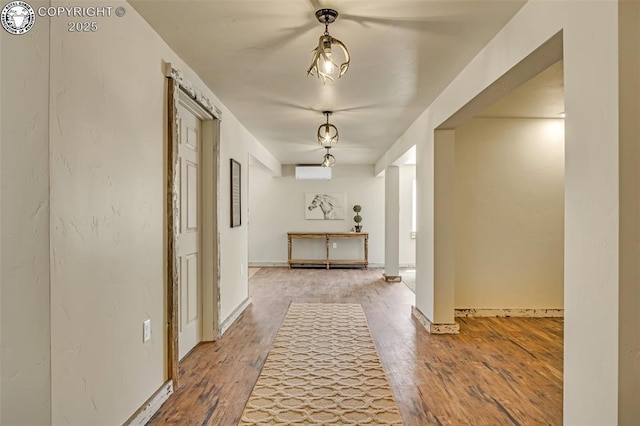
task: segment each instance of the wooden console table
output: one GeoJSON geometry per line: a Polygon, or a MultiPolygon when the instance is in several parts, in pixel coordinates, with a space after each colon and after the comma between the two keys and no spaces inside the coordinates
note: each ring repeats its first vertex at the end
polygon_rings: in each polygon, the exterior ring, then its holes
{"type": "Polygon", "coordinates": [[[364,232],[334,232],[330,233],[314,232],[288,232],[288,264],[290,269],[294,265],[325,265],[327,270],[333,265],[346,265],[361,266],[366,269],[368,266],[368,233],[364,232]],[[331,259],[329,253],[330,241],[338,239],[362,239],[364,246],[364,259],[346,260],[348,259],[331,259]],[[325,259],[292,259],[292,239],[308,239],[323,240],[325,245],[325,259]]]}

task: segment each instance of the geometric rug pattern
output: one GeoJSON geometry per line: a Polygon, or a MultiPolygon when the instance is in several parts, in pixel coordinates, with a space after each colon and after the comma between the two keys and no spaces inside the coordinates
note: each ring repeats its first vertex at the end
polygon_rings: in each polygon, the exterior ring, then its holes
{"type": "Polygon", "coordinates": [[[369,425],[403,425],[402,420],[377,353],[362,307],[358,304],[315,304],[295,303],[290,306],[243,413],[239,425],[346,424],[369,425]]]}

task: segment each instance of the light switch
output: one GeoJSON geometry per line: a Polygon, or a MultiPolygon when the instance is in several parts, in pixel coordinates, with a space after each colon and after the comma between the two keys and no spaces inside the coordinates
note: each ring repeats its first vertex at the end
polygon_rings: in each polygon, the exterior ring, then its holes
{"type": "Polygon", "coordinates": [[[152,320],[148,319],[143,322],[143,343],[149,341],[151,337],[151,321],[152,320]]]}

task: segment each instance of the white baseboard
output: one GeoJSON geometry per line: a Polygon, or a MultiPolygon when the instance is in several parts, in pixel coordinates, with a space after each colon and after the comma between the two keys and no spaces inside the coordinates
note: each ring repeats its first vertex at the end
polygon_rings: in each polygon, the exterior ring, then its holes
{"type": "MultiPolygon", "coordinates": [[[[247,267],[289,267],[288,262],[249,262],[247,267]]],[[[385,265],[382,263],[369,263],[368,267],[371,268],[384,268],[385,265]]]]}
{"type": "Polygon", "coordinates": [[[448,323],[440,324],[432,323],[416,306],[412,306],[412,313],[413,317],[421,323],[429,333],[434,334],[459,334],[459,324],[454,322],[455,323],[448,323]]]}
{"type": "Polygon", "coordinates": [[[250,297],[247,297],[227,318],[223,321],[220,327],[220,338],[228,329],[238,318],[251,303],[250,297]]]}
{"type": "Polygon", "coordinates": [[[162,385],[145,403],[145,404],[136,411],[124,424],[124,426],[142,426],[146,424],[160,408],[165,401],[173,394],[173,381],[169,380],[162,385]]]}
{"type": "Polygon", "coordinates": [[[466,308],[464,309],[455,309],[455,317],[521,317],[544,318],[564,318],[564,309],[527,308],[466,308]]]}
{"type": "Polygon", "coordinates": [[[288,267],[288,263],[286,262],[249,262],[248,265],[250,267],[288,267]]]}

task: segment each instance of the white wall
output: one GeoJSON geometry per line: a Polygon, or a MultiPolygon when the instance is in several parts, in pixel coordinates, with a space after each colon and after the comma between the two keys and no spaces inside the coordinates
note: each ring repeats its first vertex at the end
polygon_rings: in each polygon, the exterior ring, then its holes
{"type": "Polygon", "coordinates": [[[246,272],[247,258],[247,227],[229,228],[229,158],[237,159],[243,166],[243,207],[247,207],[246,188],[248,146],[258,144],[254,138],[126,2],[116,1],[108,5],[126,7],[126,16],[101,20],[96,34],[68,34],[65,19],[51,20],[51,180],[52,266],[51,303],[53,424],[121,424],[161,386],[167,377],[166,351],[165,216],[166,110],[166,80],[163,74],[163,62],[170,62],[178,68],[222,110],[220,164],[221,311],[222,321],[248,297],[246,272]],[[143,345],[141,336],[142,322],[149,317],[152,323],[152,339],[143,345]]]}
{"type": "MultiPolygon", "coordinates": [[[[332,179],[327,181],[295,180],[294,166],[283,166],[283,177],[272,177],[262,166],[250,166],[249,235],[249,262],[254,265],[287,264],[287,232],[324,232],[329,231],[346,232],[351,230],[355,224],[352,219],[355,214],[350,210],[354,204],[362,205],[363,232],[369,232],[369,263],[380,265],[384,263],[384,178],[373,177],[373,166],[338,165],[334,166],[332,179]],[[305,220],[304,212],[305,204],[305,194],[309,192],[329,192],[346,193],[346,220],[305,220]]],[[[353,247],[343,248],[343,243],[338,242],[338,249],[332,249],[331,256],[352,255],[353,247]]],[[[323,256],[310,246],[299,244],[295,256],[300,256],[306,253],[323,256]]]]}
{"type": "MultiPolygon", "coordinates": [[[[625,364],[626,372],[618,371],[618,288],[619,283],[618,124],[620,107],[618,89],[618,2],[554,2],[533,0],[527,3],[450,84],[376,164],[377,173],[413,146],[417,144],[418,218],[416,307],[435,323],[434,309],[440,290],[436,291],[434,280],[434,130],[550,38],[561,32],[563,38],[566,127],[565,140],[565,258],[564,423],[569,424],[616,424],[618,420],[618,391],[619,375],[638,373],[625,364]]],[[[512,89],[507,82],[503,90],[512,89]]]]}
{"type": "MultiPolygon", "coordinates": [[[[0,151],[0,271],[0,424],[23,425],[51,424],[50,376],[49,229],[49,78],[49,26],[45,19],[41,21],[27,34],[15,37],[0,29],[1,96],[0,151]]],[[[49,2],[29,1],[34,8],[49,2]]]]}
{"type": "Polygon", "coordinates": [[[476,118],[457,128],[455,132],[455,195],[456,199],[455,308],[563,308],[564,121],[559,119],[514,119],[476,118]]]}
{"type": "Polygon", "coordinates": [[[415,239],[411,239],[413,204],[413,182],[415,178],[415,166],[414,164],[400,166],[400,226],[399,233],[400,243],[399,262],[401,267],[415,266],[415,239]]]}

